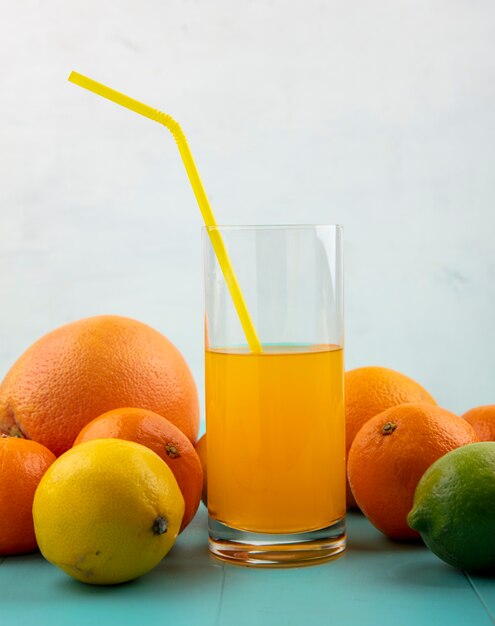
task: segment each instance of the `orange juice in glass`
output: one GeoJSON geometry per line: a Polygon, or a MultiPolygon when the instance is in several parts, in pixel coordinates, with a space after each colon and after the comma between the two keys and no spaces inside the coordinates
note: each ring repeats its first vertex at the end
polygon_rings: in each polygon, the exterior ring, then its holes
{"type": "Polygon", "coordinates": [[[287,226],[283,227],[217,227],[225,243],[261,343],[261,351],[256,352],[248,347],[222,273],[205,232],[205,294],[206,304],[205,337],[206,341],[205,366],[208,472],[209,544],[213,554],[228,561],[261,566],[291,566],[321,562],[337,555],[345,549],[345,429],[343,395],[342,235],[340,226],[287,226]]]}

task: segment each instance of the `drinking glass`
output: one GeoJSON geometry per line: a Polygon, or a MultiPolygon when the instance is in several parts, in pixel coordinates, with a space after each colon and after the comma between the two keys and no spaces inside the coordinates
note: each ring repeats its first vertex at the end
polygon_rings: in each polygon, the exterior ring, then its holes
{"type": "Polygon", "coordinates": [[[329,560],[345,550],[345,432],[343,386],[343,305],[342,228],[337,225],[303,225],[299,226],[218,226],[204,228],[205,314],[205,371],[208,483],[209,545],[211,553],[223,560],[253,566],[297,566],[329,560]],[[262,352],[250,351],[223,274],[209,239],[215,229],[222,237],[262,347],[262,352]]]}

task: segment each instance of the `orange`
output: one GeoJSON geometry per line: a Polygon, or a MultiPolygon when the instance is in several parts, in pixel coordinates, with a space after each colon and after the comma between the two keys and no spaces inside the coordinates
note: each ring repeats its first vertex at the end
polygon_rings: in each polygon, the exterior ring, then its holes
{"type": "MultiPolygon", "coordinates": [[[[348,371],[345,375],[345,404],[346,426],[346,452],[348,456],[354,438],[359,430],[368,420],[389,408],[403,403],[414,402],[425,402],[437,405],[436,401],[421,385],[405,375],[391,369],[375,366],[367,366],[348,371]]],[[[347,507],[356,508],[356,503],[347,482],[347,507]]]]}
{"type": "Polygon", "coordinates": [[[368,421],[357,434],[351,447],[348,462],[348,477],[355,498],[364,515],[381,531],[393,539],[411,539],[420,536],[407,525],[407,516],[412,507],[415,490],[420,478],[432,463],[451,450],[477,441],[476,433],[465,420],[440,407],[424,403],[407,403],[388,409],[368,421]]]}
{"type": "Polygon", "coordinates": [[[208,506],[207,495],[207,437],[205,433],[196,443],[195,448],[201,462],[202,467],[203,471],[203,478],[202,499],[203,503],[206,507],[208,506]]]}
{"type": "Polygon", "coordinates": [[[180,353],[168,339],[147,325],[131,319],[117,316],[99,316],[84,319],[63,326],[44,336],[31,346],[10,369],[0,387],[0,432],[17,435],[40,442],[58,455],[68,449],[83,426],[106,411],[123,406],[135,406],[145,408],[164,416],[182,430],[191,441],[196,441],[199,425],[199,411],[196,387],[188,366],[180,353]]]}
{"type": "Polygon", "coordinates": [[[495,405],[484,405],[471,409],[461,416],[469,422],[477,434],[480,441],[495,441],[495,405]]]}
{"type": "Polygon", "coordinates": [[[145,446],[155,452],[169,467],[173,473],[184,498],[185,510],[180,529],[181,533],[194,517],[199,505],[203,483],[203,474],[200,460],[191,442],[180,430],[165,418],[151,411],[137,408],[123,408],[110,411],[100,416],[85,426],[75,440],[74,445],[95,439],[106,438],[115,438],[134,442],[145,446]]]}
{"type": "Polygon", "coordinates": [[[0,435],[0,555],[9,555],[30,552],[37,548],[32,515],[32,506],[36,489],[45,472],[56,459],[52,452],[40,444],[20,438],[0,435]]]}

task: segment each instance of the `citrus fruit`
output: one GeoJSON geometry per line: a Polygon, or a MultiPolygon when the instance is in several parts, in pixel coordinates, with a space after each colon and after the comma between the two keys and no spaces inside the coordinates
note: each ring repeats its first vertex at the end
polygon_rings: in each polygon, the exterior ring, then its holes
{"type": "Polygon", "coordinates": [[[195,446],[198,455],[202,465],[203,472],[203,476],[202,499],[203,503],[206,507],[208,506],[207,501],[207,437],[205,433],[197,442],[195,446]]]}
{"type": "Polygon", "coordinates": [[[473,572],[495,570],[495,442],[482,442],[469,445],[450,452],[439,459],[427,470],[419,482],[415,494],[413,507],[408,517],[408,521],[412,528],[420,532],[425,543],[437,556],[451,565],[473,572]]]}
{"type": "Polygon", "coordinates": [[[136,408],[124,408],[110,411],[94,419],[82,429],[73,445],[99,438],[116,438],[135,442],[143,445],[154,451],[171,469],[176,479],[185,501],[185,510],[180,532],[188,525],[193,518],[198,508],[201,497],[203,481],[203,475],[201,463],[192,443],[180,430],[165,418],[149,410],[136,408]]]}
{"type": "Polygon", "coordinates": [[[368,421],[357,434],[351,447],[348,462],[348,476],[353,493],[360,508],[373,525],[385,534],[394,539],[416,539],[419,535],[409,527],[406,519],[412,505],[415,488],[424,471],[438,458],[455,448],[478,441],[475,432],[465,420],[440,407],[424,403],[407,403],[388,409],[368,421]]]}
{"type": "Polygon", "coordinates": [[[35,442],[3,435],[0,438],[0,555],[8,555],[25,553],[35,550],[37,546],[33,524],[32,509],[34,495],[39,482],[46,471],[56,458],[50,450],[35,442]]]}
{"type": "MultiPolygon", "coordinates": [[[[414,402],[437,404],[433,398],[421,385],[405,375],[391,369],[375,366],[369,366],[351,370],[345,373],[345,408],[346,430],[346,454],[348,455],[354,438],[361,427],[370,419],[387,409],[400,404],[414,402]]],[[[347,481],[347,506],[354,509],[357,505],[347,481]]]]}
{"type": "Polygon", "coordinates": [[[461,416],[469,422],[477,434],[480,441],[495,441],[495,405],[484,405],[471,409],[461,416]]]}
{"type": "Polygon", "coordinates": [[[36,491],[33,506],[34,525],[39,548],[46,559],[73,577],[83,582],[97,584],[113,584],[128,581],[146,573],[159,563],[171,548],[178,534],[184,510],[184,500],[171,470],[155,453],[144,446],[133,442],[110,438],[93,440],[74,447],[57,459],[43,477],[36,491]]]}
{"type": "Polygon", "coordinates": [[[119,316],[98,316],[67,324],[42,337],[27,350],[10,369],[0,387],[0,431],[38,441],[58,455],[69,448],[82,427],[94,418],[111,409],[124,406],[136,406],[149,409],[163,416],[180,428],[192,442],[196,440],[199,426],[199,414],[197,392],[190,370],[178,350],[162,335],[143,323],[119,316]]]}

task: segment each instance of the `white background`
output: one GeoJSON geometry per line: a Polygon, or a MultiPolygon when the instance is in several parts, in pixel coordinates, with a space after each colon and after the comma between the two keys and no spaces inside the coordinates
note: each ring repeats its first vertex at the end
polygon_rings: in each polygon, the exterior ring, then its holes
{"type": "Polygon", "coordinates": [[[442,405],[457,412],[495,401],[495,244],[495,4],[489,0],[242,0],[43,0],[0,0],[0,377],[28,345],[44,333],[68,321],[95,314],[117,313],[143,320],[165,333],[182,351],[191,366],[202,396],[202,293],[200,216],[173,141],[163,128],[71,85],[66,79],[73,68],[175,116],[185,130],[219,223],[343,223],[345,228],[347,368],[374,363],[398,369],[422,382],[442,405]]]}

